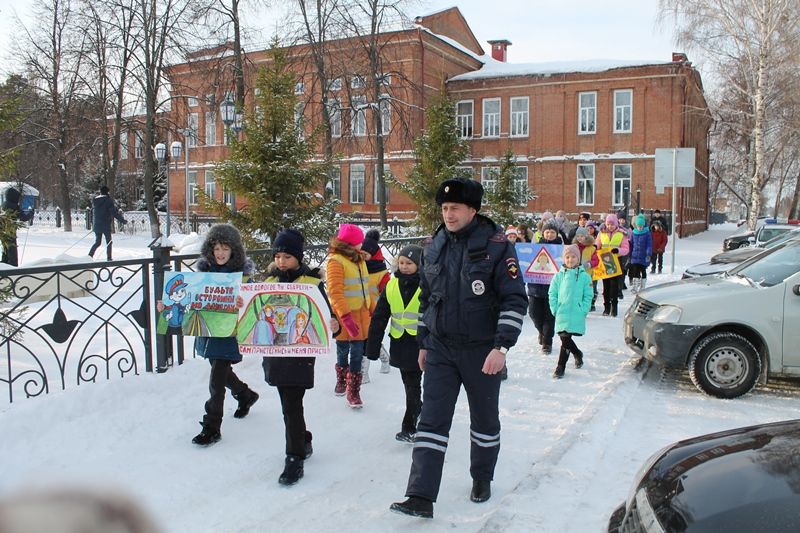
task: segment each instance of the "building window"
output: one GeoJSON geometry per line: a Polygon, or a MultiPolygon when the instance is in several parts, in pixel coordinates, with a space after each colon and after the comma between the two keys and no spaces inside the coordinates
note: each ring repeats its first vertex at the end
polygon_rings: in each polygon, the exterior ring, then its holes
{"type": "Polygon", "coordinates": [[[304,94],[304,83],[303,81],[299,81],[295,84],[294,93],[296,95],[300,95],[304,94]]]}
{"type": "Polygon", "coordinates": [[[135,130],[134,134],[135,138],[135,159],[142,159],[144,155],[143,148],[143,141],[141,132],[135,130]]]}
{"type": "Polygon", "coordinates": [[[365,200],[365,196],[364,192],[365,186],[365,168],[364,164],[350,164],[350,178],[349,182],[350,194],[350,204],[363,204],[365,200]]]}
{"type": "Polygon", "coordinates": [[[353,136],[366,136],[366,96],[357,96],[352,98],[352,114],[351,131],[353,136]]]}
{"type": "MultiPolygon", "coordinates": [[[[387,179],[391,174],[391,170],[389,164],[384,163],[384,194],[385,202],[388,204],[390,200],[390,195],[388,179],[387,179]]],[[[378,185],[379,181],[378,176],[378,169],[376,164],[374,170],[375,182],[375,186],[373,187],[374,193],[374,204],[379,205],[379,199],[378,195],[379,189],[378,185]]]]}
{"type": "Polygon", "coordinates": [[[341,78],[337,78],[335,79],[330,81],[329,84],[329,91],[340,91],[342,88],[342,82],[341,78]]]}
{"type": "Polygon", "coordinates": [[[294,110],[294,116],[295,126],[297,133],[299,139],[304,139],[304,119],[303,121],[305,106],[305,102],[296,102],[294,110]]]}
{"type": "Polygon", "coordinates": [[[358,75],[354,75],[351,79],[351,88],[354,89],[360,89],[365,87],[365,81],[363,77],[358,75]]]}
{"type": "Polygon", "coordinates": [[[224,203],[232,207],[233,207],[234,198],[234,194],[226,188],[223,188],[223,190],[222,199],[224,203]]]}
{"type": "Polygon", "coordinates": [[[215,96],[212,92],[211,94],[207,94],[205,97],[205,101],[208,106],[213,108],[214,106],[215,108],[216,100],[215,96]]]}
{"type": "Polygon", "coordinates": [[[188,134],[185,138],[187,147],[191,148],[197,146],[197,137],[199,125],[199,113],[189,113],[187,117],[187,124],[188,134]]]}
{"type": "Polygon", "coordinates": [[[615,206],[621,206],[629,204],[630,200],[631,182],[631,164],[613,164],[613,193],[612,204],[615,206]]]}
{"type": "Polygon", "coordinates": [[[457,103],[457,124],[460,138],[472,138],[473,134],[473,122],[474,102],[470,100],[468,101],[461,101],[457,103]]]}
{"type": "Polygon", "coordinates": [[[386,74],[382,74],[378,76],[378,82],[380,86],[390,86],[391,84],[391,75],[392,74],[388,73],[386,74]]]}
{"type": "Polygon", "coordinates": [[[618,90],[614,92],[614,133],[629,133],[632,129],[632,90],[618,90]]]}
{"type": "Polygon", "coordinates": [[[579,164],[577,167],[577,205],[594,205],[594,190],[595,168],[594,164],[579,164]]]}
{"type": "Polygon", "coordinates": [[[331,197],[341,200],[341,167],[333,167],[330,174],[328,183],[326,187],[331,197]]]}
{"type": "Polygon", "coordinates": [[[515,137],[526,137],[529,133],[529,97],[514,97],[510,99],[510,136],[515,137]]]}
{"type": "Polygon", "coordinates": [[[127,130],[120,133],[120,148],[119,146],[120,154],[120,159],[124,160],[128,159],[129,155],[128,153],[129,149],[129,139],[127,130]]]}
{"type": "Polygon", "coordinates": [[[473,167],[469,166],[458,166],[454,168],[455,172],[453,177],[459,178],[464,177],[462,178],[474,179],[474,171],[473,167]]]}
{"type": "Polygon", "coordinates": [[[188,171],[189,199],[189,205],[197,205],[197,171],[188,171]]]}
{"type": "Polygon", "coordinates": [[[596,131],[596,102],[597,94],[594,92],[590,92],[586,93],[579,93],[579,134],[594,134],[596,131]]]}
{"type": "Polygon", "coordinates": [[[332,137],[340,137],[342,125],[341,120],[341,109],[340,102],[335,99],[328,101],[328,109],[330,124],[330,129],[332,137]]]}
{"type": "MultiPolygon", "coordinates": [[[[499,167],[481,167],[481,182],[484,188],[488,192],[494,192],[498,171],[499,173],[499,167]]],[[[486,204],[486,198],[484,197],[483,203],[486,204]]]]}
{"type": "Polygon", "coordinates": [[[188,107],[197,107],[199,104],[197,97],[187,97],[187,103],[188,107]]]}
{"type": "Polygon", "coordinates": [[[519,206],[527,206],[529,189],[528,186],[528,166],[515,166],[514,188],[518,198],[520,199],[519,206]]]}
{"type": "Polygon", "coordinates": [[[212,112],[205,112],[205,142],[206,146],[212,146],[216,145],[216,114],[213,110],[212,112]]]}
{"type": "Polygon", "coordinates": [[[214,172],[207,170],[204,175],[204,191],[205,195],[212,199],[214,199],[216,195],[216,186],[214,172]]]}
{"type": "Polygon", "coordinates": [[[381,118],[382,135],[388,135],[391,130],[392,105],[390,96],[387,94],[382,94],[379,101],[379,107],[381,118]]]}
{"type": "Polygon", "coordinates": [[[482,104],[483,110],[482,133],[482,137],[499,137],[500,132],[501,103],[499,98],[495,98],[491,99],[483,99],[482,104]]]}

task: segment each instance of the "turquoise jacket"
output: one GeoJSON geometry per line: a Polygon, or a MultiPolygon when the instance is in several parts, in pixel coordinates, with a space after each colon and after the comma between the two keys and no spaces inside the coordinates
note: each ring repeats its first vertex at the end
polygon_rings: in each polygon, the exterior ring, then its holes
{"type": "Polygon", "coordinates": [[[572,334],[581,335],[585,333],[586,325],[586,316],[590,309],[593,293],[591,276],[580,265],[576,268],[570,269],[564,267],[553,276],[549,289],[549,303],[551,311],[555,318],[555,332],[565,331],[572,334]]]}

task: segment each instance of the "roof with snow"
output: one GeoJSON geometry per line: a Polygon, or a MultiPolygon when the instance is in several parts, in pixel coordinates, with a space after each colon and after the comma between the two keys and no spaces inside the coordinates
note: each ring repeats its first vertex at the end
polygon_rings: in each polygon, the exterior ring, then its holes
{"type": "Polygon", "coordinates": [[[509,63],[498,61],[489,56],[485,55],[477,58],[485,64],[481,69],[452,77],[447,81],[465,81],[492,78],[523,76],[543,76],[556,74],[577,73],[593,73],[607,71],[620,68],[670,64],[672,61],[644,60],[612,60],[608,59],[530,63],[509,63]]]}

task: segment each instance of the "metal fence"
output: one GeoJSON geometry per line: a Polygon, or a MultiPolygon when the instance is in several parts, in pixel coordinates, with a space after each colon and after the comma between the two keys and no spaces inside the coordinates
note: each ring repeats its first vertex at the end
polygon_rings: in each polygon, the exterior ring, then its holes
{"type": "MultiPolygon", "coordinates": [[[[185,360],[185,344],[192,341],[179,335],[160,335],[155,332],[155,302],[162,293],[165,273],[171,271],[193,271],[199,254],[172,255],[169,248],[154,248],[152,258],[0,270],[0,290],[6,297],[5,303],[0,304],[0,384],[8,394],[0,394],[0,401],[35,397],[101,380],[112,380],[151,371],[163,372],[185,360]]],[[[408,244],[421,244],[422,238],[382,239],[381,244],[386,258],[393,258],[408,244]]],[[[326,245],[312,245],[305,249],[306,262],[313,267],[324,264],[328,255],[326,245]]],[[[272,256],[271,249],[249,250],[248,255],[259,265],[256,278],[262,276],[272,256]]]]}

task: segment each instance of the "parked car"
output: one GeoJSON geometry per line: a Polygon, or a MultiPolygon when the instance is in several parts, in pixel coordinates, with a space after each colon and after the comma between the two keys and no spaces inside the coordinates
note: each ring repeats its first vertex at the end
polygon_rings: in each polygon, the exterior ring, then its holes
{"type": "Polygon", "coordinates": [[[800,237],[800,227],[795,227],[791,230],[781,234],[768,241],[764,242],[757,246],[751,248],[750,246],[719,253],[711,257],[708,262],[698,264],[690,267],[685,270],[682,277],[684,279],[717,274],[729,271],[740,264],[744,261],[774,246],[792,238],[800,237]]]}
{"type": "Polygon", "coordinates": [[[734,429],[680,441],[663,448],[647,460],[635,478],[628,499],[613,512],[608,522],[608,532],[674,532],[713,533],[735,531],[768,531],[772,533],[797,532],[800,528],[798,509],[800,502],[800,470],[796,452],[800,445],[800,419],[734,429]]]}
{"type": "Polygon", "coordinates": [[[764,244],[774,238],[796,229],[799,227],[797,225],[789,224],[766,224],[757,230],[753,240],[749,242],[749,246],[763,247],[764,244]]]}
{"type": "Polygon", "coordinates": [[[755,246],[768,241],[776,236],[798,227],[796,223],[792,224],[777,224],[775,219],[763,219],[763,224],[761,219],[760,219],[755,231],[751,231],[746,228],[730,236],[723,241],[723,251],[727,251],[749,246],[755,246]]]}
{"type": "Polygon", "coordinates": [[[800,376],[800,291],[800,239],[790,239],[744,262],[724,275],[706,276],[659,285],[639,293],[624,317],[623,325],[626,344],[636,353],[654,362],[668,366],[686,368],[695,386],[708,394],[722,398],[734,398],[749,392],[761,378],[764,383],[769,376],[800,376]]]}
{"type": "Polygon", "coordinates": [[[749,246],[749,240],[755,236],[755,232],[745,228],[744,230],[734,234],[724,239],[722,247],[723,251],[735,250],[743,246],[749,246]]]}

